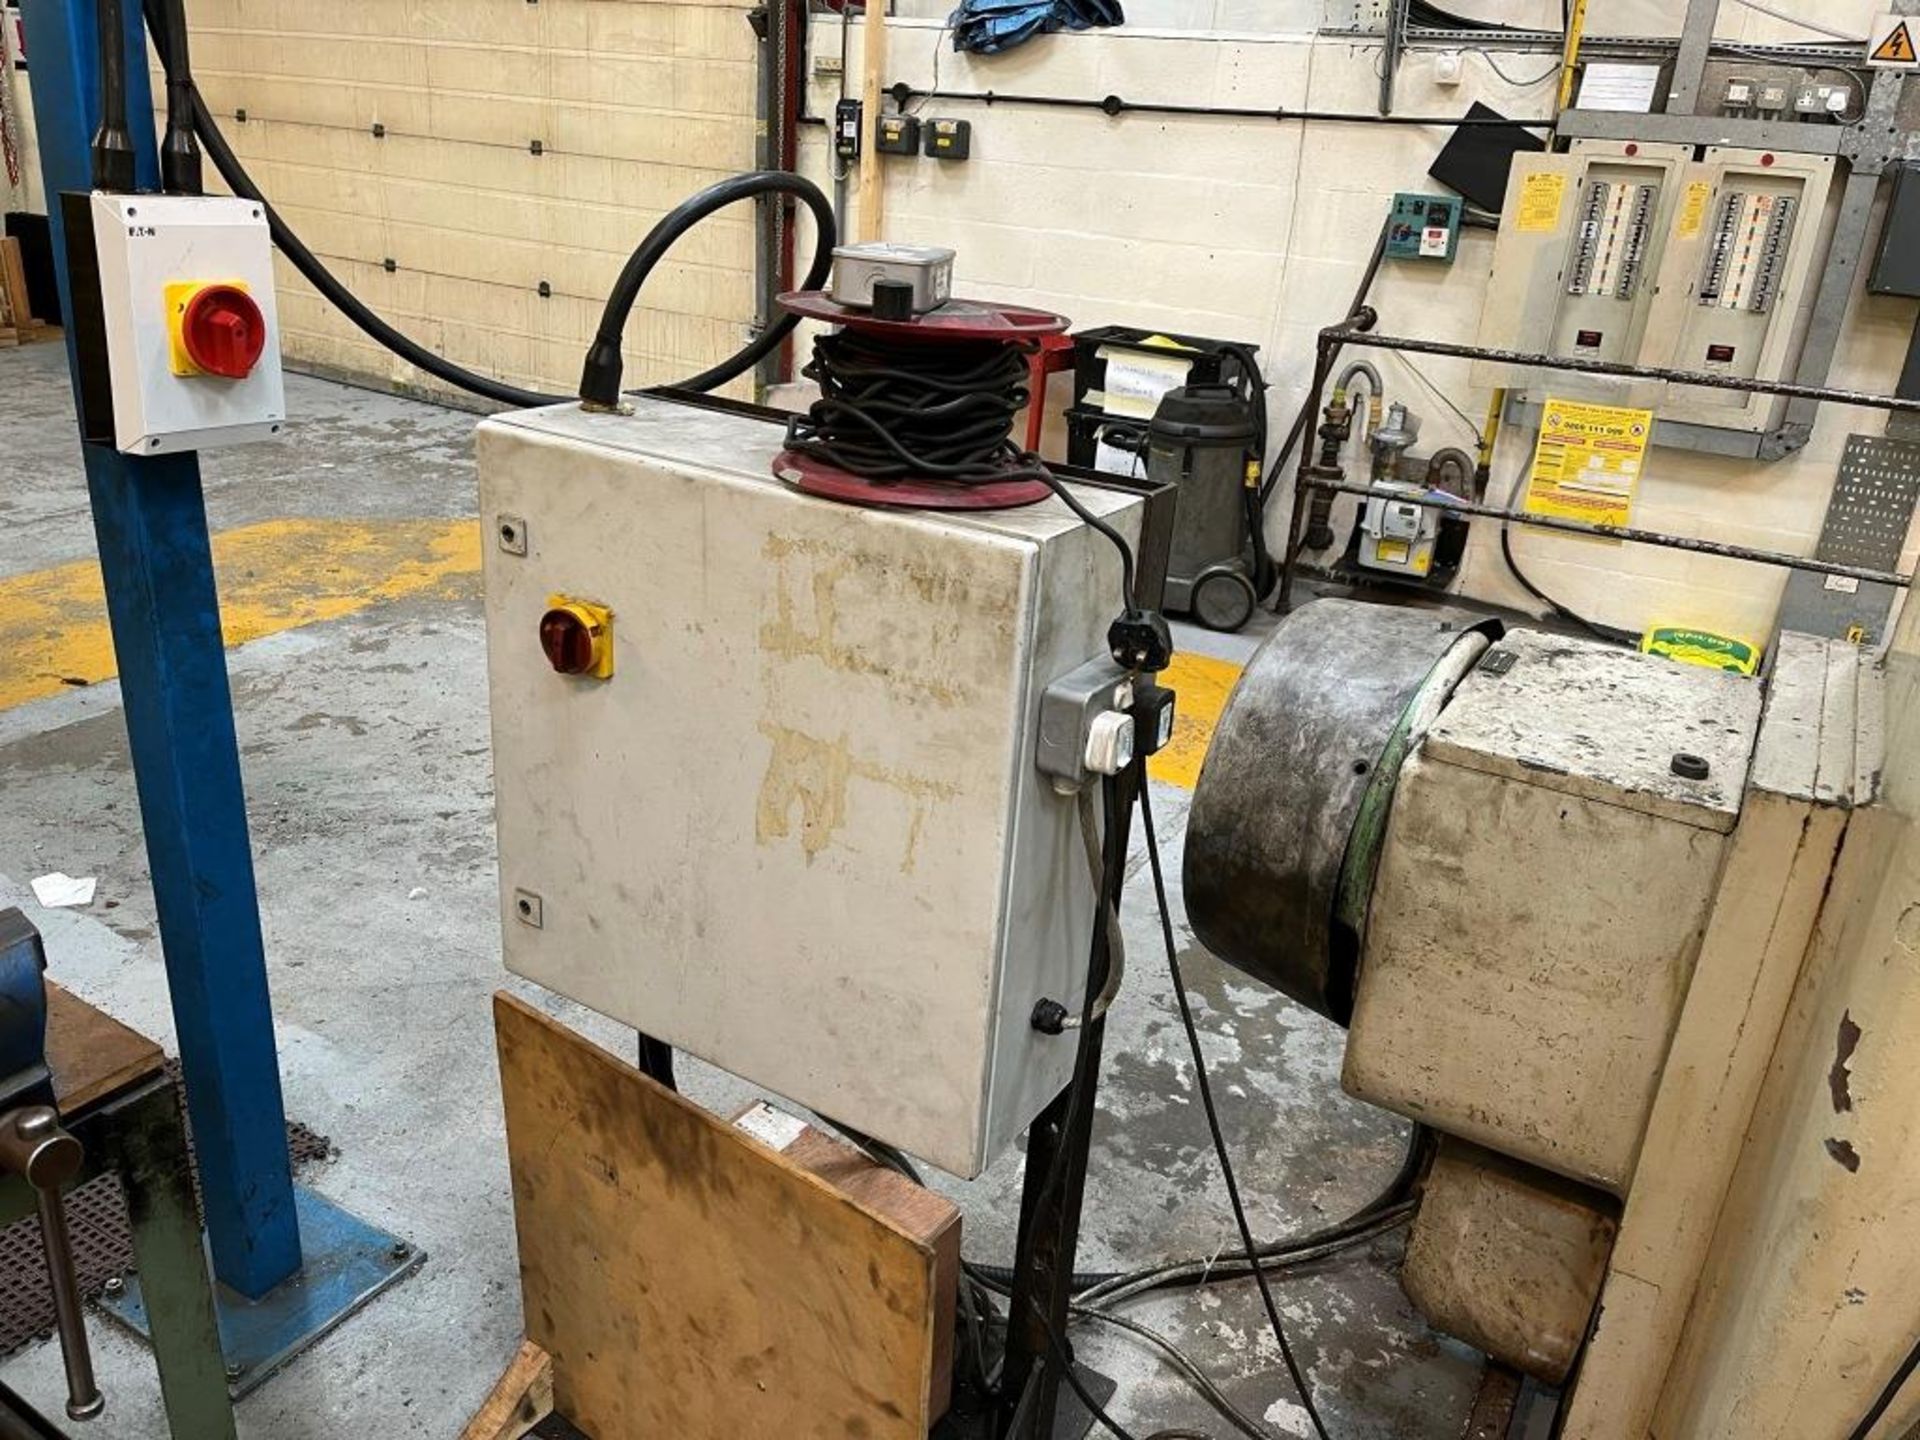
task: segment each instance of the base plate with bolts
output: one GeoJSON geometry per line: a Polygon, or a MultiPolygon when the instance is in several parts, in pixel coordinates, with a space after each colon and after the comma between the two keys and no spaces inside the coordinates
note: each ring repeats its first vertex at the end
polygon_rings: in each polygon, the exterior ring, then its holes
{"type": "MultiPolygon", "coordinates": [[[[229,1390],[236,1399],[247,1394],[385,1290],[404,1279],[425,1261],[425,1253],[405,1240],[367,1225],[308,1187],[296,1185],[295,1195],[304,1260],[303,1270],[259,1300],[250,1300],[224,1286],[215,1286],[216,1309],[229,1390]]],[[[138,1275],[108,1282],[98,1303],[104,1312],[144,1338],[151,1338],[138,1275]]]]}

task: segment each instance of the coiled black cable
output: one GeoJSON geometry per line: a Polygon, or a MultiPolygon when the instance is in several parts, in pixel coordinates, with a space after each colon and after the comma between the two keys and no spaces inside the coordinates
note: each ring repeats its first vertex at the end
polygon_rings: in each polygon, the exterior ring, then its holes
{"type": "Polygon", "coordinates": [[[1093,513],[1036,457],[1011,439],[1015,423],[1030,401],[1028,360],[1034,348],[1030,342],[926,334],[909,339],[853,327],[818,338],[803,375],[821,385],[821,398],[787,425],[786,449],[880,485],[908,480],[941,481],[961,486],[1039,480],[1082,521],[1113,545],[1121,557],[1123,597],[1129,618],[1138,613],[1133,547],[1108,523],[1093,513]]]}
{"type": "Polygon", "coordinates": [[[1028,344],[995,340],[901,339],[865,330],[849,329],[820,337],[802,374],[820,384],[821,398],[788,425],[787,449],[881,484],[906,479],[939,480],[961,485],[1044,478],[1044,466],[1012,442],[1013,425],[1028,403],[1028,344]]]}

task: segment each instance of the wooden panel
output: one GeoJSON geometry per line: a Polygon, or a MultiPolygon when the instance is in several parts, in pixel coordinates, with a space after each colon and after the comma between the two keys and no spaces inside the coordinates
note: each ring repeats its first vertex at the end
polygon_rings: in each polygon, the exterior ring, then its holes
{"type": "Polygon", "coordinates": [[[554,1358],[557,1410],[597,1440],[660,1436],[689,1440],[783,1439],[924,1440],[931,1419],[937,1264],[933,1247],[805,1168],[652,1081],[516,998],[501,993],[495,1007],[528,1337],[554,1358]]]}
{"type": "Polygon", "coordinates": [[[159,1045],[57,985],[47,983],[48,1006],[47,1060],[52,1073],[57,1107],[63,1116],[72,1117],[124,1090],[164,1071],[165,1060],[159,1045]]]}
{"type": "MultiPolygon", "coordinates": [[[[794,1139],[776,1147],[788,1160],[822,1179],[863,1206],[893,1221],[902,1232],[930,1246],[935,1253],[934,1370],[930,1393],[929,1413],[935,1420],[945,1413],[951,1397],[953,1341],[961,1257],[961,1216],[957,1207],[939,1194],[917,1184],[895,1169],[876,1163],[852,1145],[796,1119],[791,1123],[802,1128],[794,1139]]],[[[741,1116],[762,1108],[757,1102],[734,1116],[737,1127],[741,1116]]]]}

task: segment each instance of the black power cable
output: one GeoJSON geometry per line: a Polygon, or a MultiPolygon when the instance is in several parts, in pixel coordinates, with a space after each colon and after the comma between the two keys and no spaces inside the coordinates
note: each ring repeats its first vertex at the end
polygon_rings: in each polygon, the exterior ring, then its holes
{"type": "Polygon", "coordinates": [[[183,0],[164,0],[164,27],[167,52],[171,58],[166,87],[166,123],[159,156],[163,190],[172,195],[199,195],[204,192],[201,154],[194,132],[194,95],[188,31],[183,0]]]}
{"type": "Polygon", "coordinates": [[[1917,1341],[1904,1360],[1889,1379],[1871,1407],[1849,1434],[1848,1440],[1865,1440],[1892,1405],[1901,1390],[1920,1366],[1920,1341],[1917,1341]]]}
{"type": "Polygon", "coordinates": [[[90,145],[93,188],[110,193],[131,193],[136,187],[136,168],[134,151],[128,124],[126,89],[126,38],[122,0],[97,0],[96,15],[99,34],[100,100],[99,123],[90,145]]]}
{"type": "Polygon", "coordinates": [[[1318,1440],[1330,1440],[1329,1432],[1319,1412],[1308,1381],[1293,1352],[1254,1239],[1212,1093],[1207,1066],[1179,958],[1151,808],[1149,785],[1139,787],[1139,806],[1167,962],[1189,1047],[1194,1060],[1197,1088],[1241,1241],[1283,1360],[1318,1440]]]}
{"type": "Polygon", "coordinates": [[[1138,614],[1133,549],[1121,534],[1087,507],[1034,455],[1023,450],[1011,439],[1015,423],[1029,402],[1029,342],[922,336],[911,340],[851,329],[816,340],[813,357],[801,373],[821,385],[822,394],[805,415],[789,419],[786,448],[881,485],[908,479],[944,481],[961,486],[1025,479],[1042,481],[1075,516],[1113,545],[1121,558],[1124,601],[1128,618],[1138,614]]]}
{"type": "MultiPolygon", "coordinates": [[[[524,389],[469,370],[426,349],[376,314],[353,294],[298,237],[266,199],[222,135],[201,92],[188,74],[180,77],[191,95],[193,128],[232,193],[261,205],[275,244],[305,279],[363,333],[390,352],[444,383],[510,408],[530,408],[567,402],[577,397],[524,389]]],[[[730,360],[674,388],[709,389],[746,370],[790,333],[797,320],[790,315],[730,360]]],[[[647,271],[693,222],[685,214],[720,187],[714,187],[680,206],[652,229],[634,256],[652,252],[647,271]]],[[[168,0],[143,0],[150,36],[170,83],[175,71],[164,8],[168,0]]],[[[817,215],[832,212],[824,197],[804,177],[777,172],[755,172],[756,176],[779,177],[788,183],[778,188],[804,199],[817,215]],[[817,209],[807,192],[820,199],[817,209]]],[[[822,225],[812,273],[823,275],[829,266],[836,232],[830,222],[822,225]]],[[[101,0],[103,6],[120,0],[101,0]]]]}
{"type": "MultiPolygon", "coordinates": [[[[739,201],[766,195],[791,195],[806,205],[814,217],[817,237],[813,262],[800,288],[811,291],[824,285],[832,268],[832,253],[837,240],[836,223],[831,202],[813,183],[790,171],[753,171],[722,180],[682,202],[652,228],[617,277],[583,368],[579,397],[585,404],[611,408],[620,403],[622,364],[621,346],[624,329],[641,289],[651,272],[683,235],[708,216],[739,201]]],[[[799,314],[786,312],[745,347],[725,361],[673,387],[703,393],[746,373],[780,346],[799,324],[799,314]]]]}
{"type": "MultiPolygon", "coordinates": [[[[1313,1255],[1327,1248],[1371,1240],[1379,1223],[1403,1206],[1413,1191],[1427,1153],[1430,1132],[1415,1124],[1410,1133],[1408,1147],[1399,1170],[1381,1192],[1342,1221],[1302,1235],[1269,1242],[1258,1247],[1261,1264],[1272,1267],[1286,1266],[1302,1255],[1313,1255]]],[[[1091,1292],[1124,1291],[1131,1295],[1157,1289],[1239,1278],[1242,1268],[1240,1263],[1202,1256],[1165,1261],[1126,1272],[1076,1272],[1069,1285],[1077,1296],[1091,1292]]],[[[1013,1284],[1014,1273],[1010,1268],[974,1262],[969,1267],[982,1280],[1002,1289],[1013,1284]]],[[[1211,1253],[1217,1257],[1224,1244],[1211,1253]]]]}
{"type": "Polygon", "coordinates": [[[820,337],[802,374],[820,384],[822,394],[805,415],[793,417],[788,423],[787,448],[876,482],[932,478],[959,484],[987,484],[1014,478],[1038,478],[1042,467],[1011,440],[1012,430],[1028,399],[1028,346],[996,340],[906,341],[851,329],[820,337]]]}

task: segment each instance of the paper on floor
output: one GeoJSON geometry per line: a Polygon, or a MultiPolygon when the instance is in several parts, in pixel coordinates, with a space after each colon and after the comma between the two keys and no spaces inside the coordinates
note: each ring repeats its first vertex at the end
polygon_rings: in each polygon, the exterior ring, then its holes
{"type": "Polygon", "coordinates": [[[71,877],[62,872],[54,872],[31,880],[31,887],[39,903],[46,908],[79,907],[89,905],[93,899],[97,882],[95,877],[71,877]]]}

